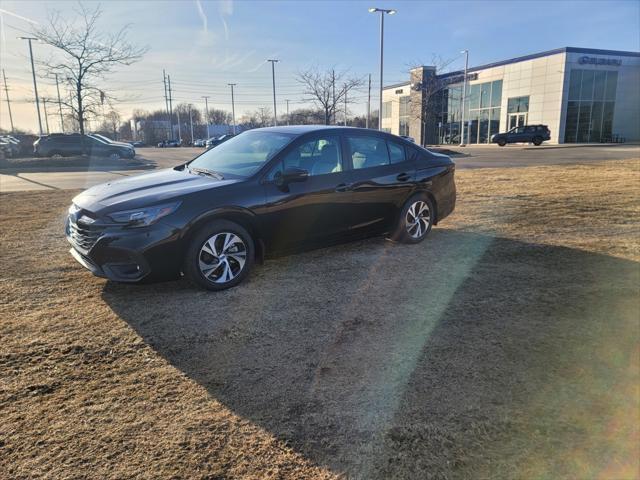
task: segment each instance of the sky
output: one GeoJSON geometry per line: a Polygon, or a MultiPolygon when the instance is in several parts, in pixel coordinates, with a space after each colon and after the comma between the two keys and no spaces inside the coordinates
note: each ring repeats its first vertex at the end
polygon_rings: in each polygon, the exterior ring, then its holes
{"type": "MultiPolygon", "coordinates": [[[[271,68],[265,59],[276,58],[276,89],[278,114],[284,113],[287,98],[292,109],[310,106],[295,78],[297,72],[312,67],[341,70],[364,79],[372,73],[372,105],[376,105],[379,80],[379,15],[367,12],[370,6],[397,9],[397,14],[385,18],[384,85],[406,81],[409,67],[418,64],[430,65],[435,56],[445,61],[447,71],[463,68],[464,57],[459,52],[468,48],[470,67],[522,55],[568,46],[633,51],[640,51],[640,2],[632,0],[610,1],[360,1],[260,1],[238,0],[127,1],[112,0],[101,2],[83,2],[89,9],[100,3],[104,11],[98,27],[107,33],[130,23],[128,39],[136,45],[150,47],[141,62],[120,68],[105,80],[105,88],[127,98],[116,107],[125,120],[136,107],[151,110],[164,108],[163,68],[171,77],[174,103],[190,102],[204,109],[203,95],[210,95],[209,106],[231,111],[229,83],[234,82],[237,117],[246,111],[272,106],[271,68]]],[[[37,120],[27,43],[16,38],[45,23],[52,12],[59,11],[64,18],[72,18],[78,2],[58,1],[1,0],[0,5],[0,63],[6,74],[14,123],[17,128],[37,131],[37,120]]],[[[38,77],[39,95],[56,99],[55,82],[38,77]]],[[[367,95],[366,86],[353,96],[356,103],[350,108],[354,114],[365,112],[367,95]]],[[[33,44],[36,62],[52,55],[52,46],[33,44]]],[[[3,89],[0,107],[0,127],[9,128],[6,98],[3,89]]],[[[51,132],[59,130],[56,106],[47,104],[51,132]]],[[[37,75],[45,73],[36,65],[37,75]]]]}

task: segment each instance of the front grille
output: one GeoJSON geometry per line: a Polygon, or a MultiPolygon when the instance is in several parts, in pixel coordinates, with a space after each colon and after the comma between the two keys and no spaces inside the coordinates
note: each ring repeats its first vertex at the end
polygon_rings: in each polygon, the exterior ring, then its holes
{"type": "Polygon", "coordinates": [[[71,218],[69,218],[69,222],[68,235],[72,243],[76,246],[85,251],[89,251],[94,245],[102,233],[102,228],[92,227],[77,223],[71,218]]]}

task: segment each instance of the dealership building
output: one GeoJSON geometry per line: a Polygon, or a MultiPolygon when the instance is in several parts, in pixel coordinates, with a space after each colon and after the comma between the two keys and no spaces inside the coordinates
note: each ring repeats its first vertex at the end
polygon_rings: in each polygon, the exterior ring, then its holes
{"type": "Polygon", "coordinates": [[[464,70],[440,74],[431,65],[411,69],[408,81],[383,88],[382,129],[395,134],[411,136],[421,144],[459,144],[462,119],[465,123],[465,143],[474,144],[489,143],[491,135],[520,126],[540,124],[547,125],[552,133],[550,143],[640,142],[640,52],[632,52],[567,47],[468,68],[464,116],[462,115],[464,70]]]}

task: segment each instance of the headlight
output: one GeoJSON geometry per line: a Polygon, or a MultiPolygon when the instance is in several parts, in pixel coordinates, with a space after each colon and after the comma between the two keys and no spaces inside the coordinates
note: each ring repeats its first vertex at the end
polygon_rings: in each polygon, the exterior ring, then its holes
{"type": "Polygon", "coordinates": [[[72,203],[68,210],[68,214],[71,215],[72,215],[80,211],[80,208],[76,206],[76,205],[72,203]]]}
{"type": "Polygon", "coordinates": [[[182,202],[176,202],[172,203],[154,206],[131,210],[115,212],[108,215],[112,220],[118,223],[126,224],[127,226],[138,227],[151,225],[163,217],[175,212],[182,202]]]}

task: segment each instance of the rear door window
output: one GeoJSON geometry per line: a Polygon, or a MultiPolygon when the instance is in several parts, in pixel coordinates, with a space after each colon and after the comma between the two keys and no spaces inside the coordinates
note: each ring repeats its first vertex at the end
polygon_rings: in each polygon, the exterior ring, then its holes
{"type": "Polygon", "coordinates": [[[347,136],[346,138],[354,170],[358,169],[369,168],[390,164],[389,152],[385,140],[371,136],[347,136]]]}

